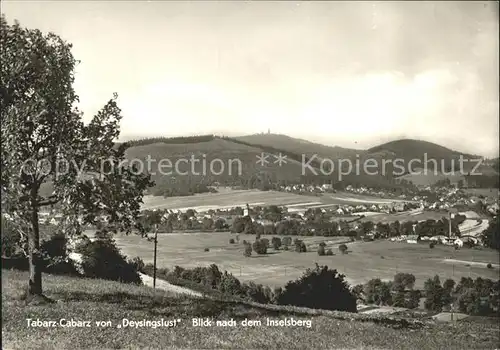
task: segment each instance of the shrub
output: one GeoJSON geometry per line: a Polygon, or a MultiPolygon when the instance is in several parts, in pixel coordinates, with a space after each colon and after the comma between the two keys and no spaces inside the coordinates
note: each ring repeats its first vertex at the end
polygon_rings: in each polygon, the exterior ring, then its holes
{"type": "MultiPolygon", "coordinates": [[[[134,259],[129,260],[129,264],[131,264],[134,268],[136,270],[144,273],[145,269],[145,265],[146,266],[143,260],[139,257],[132,258],[134,259]]],[[[152,266],[153,268],[153,265],[152,266]]]]}
{"type": "Polygon", "coordinates": [[[253,244],[253,250],[258,254],[262,255],[267,253],[267,247],[266,243],[261,240],[256,240],[253,244]]]}
{"type": "Polygon", "coordinates": [[[320,244],[318,247],[318,248],[317,252],[319,256],[324,256],[325,254],[325,248],[324,246],[320,244]]]}
{"type": "Polygon", "coordinates": [[[429,245],[429,248],[432,249],[435,247],[436,243],[435,242],[431,242],[429,245]]]}
{"type": "Polygon", "coordinates": [[[235,244],[235,241],[232,237],[229,241],[229,244],[235,244]]]}
{"type": "Polygon", "coordinates": [[[275,250],[279,250],[279,248],[280,248],[282,244],[282,240],[278,237],[273,237],[271,241],[272,245],[275,250]]]}
{"type": "Polygon", "coordinates": [[[348,249],[347,246],[348,245],[342,244],[340,246],[339,244],[339,249],[342,254],[346,254],[348,249]]]}
{"type": "Polygon", "coordinates": [[[295,246],[295,251],[299,253],[305,252],[307,251],[305,243],[301,240],[297,239],[296,238],[294,242],[295,246]]]}
{"type": "Polygon", "coordinates": [[[221,277],[220,283],[218,286],[218,288],[221,292],[226,293],[232,295],[239,295],[242,293],[241,286],[241,282],[235,277],[231,274],[226,271],[221,277]]]}
{"type": "Polygon", "coordinates": [[[269,245],[269,240],[265,238],[259,240],[262,242],[260,243],[266,246],[266,248],[269,248],[270,244],[269,245]]]}
{"type": "Polygon", "coordinates": [[[204,252],[209,252],[209,248],[204,248],[204,252]]]}
{"type": "Polygon", "coordinates": [[[252,253],[252,245],[251,247],[250,243],[246,242],[244,244],[244,256],[246,257],[250,257],[252,253]]]}
{"type": "Polygon", "coordinates": [[[290,246],[292,243],[292,238],[288,236],[287,236],[282,239],[282,245],[286,246],[290,246]]]}
{"type": "Polygon", "coordinates": [[[269,297],[270,288],[269,290],[266,290],[270,287],[264,287],[260,284],[255,284],[254,282],[250,282],[247,284],[245,284],[245,287],[246,295],[249,299],[258,303],[264,303],[262,304],[270,303],[271,299],[269,297]]]}
{"type": "Polygon", "coordinates": [[[319,266],[317,263],[315,269],[309,269],[297,280],[288,282],[285,287],[283,292],[279,295],[277,302],[282,305],[292,305],[318,309],[335,310],[353,312],[357,312],[356,303],[356,296],[352,293],[344,276],[338,273],[337,270],[331,270],[326,266],[319,266]]]}
{"type": "Polygon", "coordinates": [[[487,266],[488,269],[492,269],[493,268],[491,263],[488,263],[487,266]]]}
{"type": "Polygon", "coordinates": [[[64,234],[54,234],[49,240],[45,241],[41,244],[40,249],[45,258],[50,260],[53,259],[65,259],[67,256],[67,249],[66,251],[67,240],[64,234]]]}
{"type": "Polygon", "coordinates": [[[287,245],[286,244],[283,248],[284,251],[288,251],[289,250],[289,246],[287,245]]]}
{"type": "Polygon", "coordinates": [[[333,256],[334,255],[332,249],[328,249],[325,254],[325,255],[329,256],[333,256]]]}
{"type": "Polygon", "coordinates": [[[42,243],[40,247],[42,254],[42,260],[41,264],[43,272],[53,273],[51,274],[70,275],[77,276],[79,274],[73,262],[68,259],[67,246],[68,241],[65,235],[61,233],[55,233],[50,238],[42,243]]]}
{"type": "Polygon", "coordinates": [[[0,221],[1,225],[1,249],[2,257],[14,257],[19,255],[20,249],[19,242],[21,238],[20,234],[14,230],[11,223],[2,217],[0,221]]]}
{"type": "Polygon", "coordinates": [[[91,242],[86,242],[78,247],[77,252],[82,254],[82,267],[85,277],[98,278],[129,283],[142,284],[140,276],[132,263],[127,262],[125,257],[121,255],[113,240],[108,239],[106,240],[98,240],[91,242]]]}

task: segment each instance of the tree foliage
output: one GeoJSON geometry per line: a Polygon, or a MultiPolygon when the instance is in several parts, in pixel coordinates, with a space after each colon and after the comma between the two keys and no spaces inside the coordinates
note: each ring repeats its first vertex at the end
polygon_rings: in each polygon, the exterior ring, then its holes
{"type": "Polygon", "coordinates": [[[29,294],[42,294],[40,262],[40,238],[38,213],[43,206],[55,206],[63,218],[59,230],[69,235],[80,234],[84,224],[100,225],[103,231],[121,231],[130,232],[136,225],[144,190],[151,185],[150,178],[125,163],[126,143],[115,148],[115,141],[119,135],[119,123],[122,117],[114,95],[87,125],[83,121],[83,115],[75,106],[79,100],[73,88],[76,61],[71,52],[72,46],[53,33],[45,34],[40,31],[23,28],[17,23],[9,25],[3,15],[1,21],[1,83],[0,87],[1,143],[1,155],[2,211],[7,214],[28,253],[30,264],[29,294]],[[52,183],[53,193],[45,197],[40,194],[40,186],[47,183],[52,183]]]}
{"type": "Polygon", "coordinates": [[[356,312],[356,296],[352,293],[344,275],[338,273],[337,270],[332,270],[325,266],[319,266],[317,263],[315,269],[309,269],[297,280],[288,282],[283,291],[278,298],[278,304],[287,305],[292,305],[320,309],[335,310],[352,312],[356,312]]]}

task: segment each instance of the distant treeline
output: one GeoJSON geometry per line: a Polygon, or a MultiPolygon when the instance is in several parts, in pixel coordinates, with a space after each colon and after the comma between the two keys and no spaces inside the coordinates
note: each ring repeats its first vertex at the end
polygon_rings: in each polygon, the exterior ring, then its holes
{"type": "Polygon", "coordinates": [[[466,183],[467,183],[467,187],[472,188],[499,188],[500,180],[498,175],[465,175],[466,183]]]}
{"type": "Polygon", "coordinates": [[[177,144],[188,144],[193,143],[208,142],[213,140],[217,137],[211,133],[206,135],[185,136],[181,137],[156,137],[140,139],[128,141],[126,142],[129,147],[142,146],[148,145],[156,143],[177,144]]]}

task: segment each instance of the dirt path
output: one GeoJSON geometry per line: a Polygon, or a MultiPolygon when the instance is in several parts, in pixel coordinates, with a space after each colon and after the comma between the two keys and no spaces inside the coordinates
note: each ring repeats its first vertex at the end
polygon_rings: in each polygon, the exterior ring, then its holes
{"type": "MultiPolygon", "coordinates": [[[[166,281],[156,278],[156,288],[166,291],[178,294],[183,294],[192,296],[197,297],[203,297],[202,293],[183,287],[174,285],[166,281]]],[[[151,276],[141,273],[140,274],[141,279],[144,285],[153,288],[153,279],[151,276]]]]}

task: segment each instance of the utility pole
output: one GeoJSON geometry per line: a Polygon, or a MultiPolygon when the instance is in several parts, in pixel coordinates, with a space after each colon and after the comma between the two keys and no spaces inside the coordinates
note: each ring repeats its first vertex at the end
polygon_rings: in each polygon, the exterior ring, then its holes
{"type": "Polygon", "coordinates": [[[155,224],[154,243],[154,259],[153,278],[153,287],[155,290],[156,284],[156,275],[157,267],[156,269],[157,261],[157,242],[158,244],[157,238],[158,230],[158,226],[159,225],[155,224]]]}
{"type": "Polygon", "coordinates": [[[449,236],[451,239],[452,232],[451,217],[451,211],[449,211],[448,215],[449,213],[449,236]]]}

